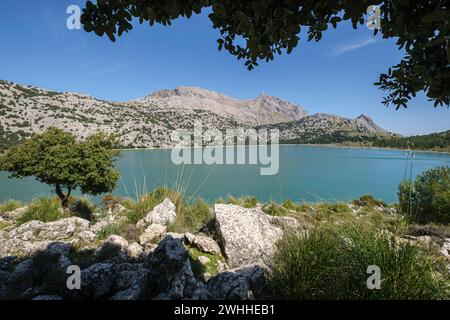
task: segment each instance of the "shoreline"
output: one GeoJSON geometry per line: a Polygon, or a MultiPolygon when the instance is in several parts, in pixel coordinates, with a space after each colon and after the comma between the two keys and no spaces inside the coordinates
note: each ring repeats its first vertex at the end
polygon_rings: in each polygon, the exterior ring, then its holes
{"type": "MultiPolygon", "coordinates": [[[[299,144],[291,143],[282,143],[277,146],[284,146],[282,145],[291,146],[299,146],[316,147],[339,148],[365,149],[387,150],[402,151],[408,152],[409,151],[425,153],[434,153],[441,154],[450,155],[450,151],[429,150],[419,149],[411,149],[393,148],[387,147],[365,146],[353,146],[338,144],[315,144],[297,143],[299,144]]],[[[159,148],[153,147],[144,147],[142,148],[121,148],[118,150],[125,151],[130,151],[151,150],[171,150],[175,147],[163,147],[159,148]]],[[[192,149],[199,148],[201,147],[185,147],[182,149],[192,149]]],[[[232,147],[230,146],[223,146],[226,147],[232,147]]]]}

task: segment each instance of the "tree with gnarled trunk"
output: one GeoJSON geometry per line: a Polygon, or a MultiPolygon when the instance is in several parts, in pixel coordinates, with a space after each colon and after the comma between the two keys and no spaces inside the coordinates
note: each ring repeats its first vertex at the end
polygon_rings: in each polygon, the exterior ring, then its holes
{"type": "Polygon", "coordinates": [[[124,32],[129,32],[133,27],[132,22],[135,18],[141,23],[169,25],[180,16],[189,18],[207,8],[211,10],[208,16],[214,28],[219,30],[221,35],[217,41],[219,50],[224,49],[239,59],[244,59],[246,67],[250,70],[257,66],[260,60],[272,61],[275,55],[280,54],[285,50],[288,54],[298,45],[302,28],[307,30],[307,40],[319,41],[326,30],[331,26],[335,29],[342,21],[351,21],[354,28],[365,23],[365,17],[369,6],[377,5],[380,10],[379,22],[381,28],[373,33],[380,33],[384,39],[395,39],[399,49],[404,48],[405,54],[402,60],[379,77],[375,84],[382,90],[389,92],[382,102],[387,105],[392,104],[398,108],[407,106],[408,101],[420,91],[424,91],[435,107],[439,105],[449,105],[450,97],[450,4],[448,0],[344,0],[337,1],[319,0],[168,0],[161,1],[149,0],[97,0],[95,4],[91,1],[87,1],[81,17],[81,22],[87,32],[94,32],[100,36],[106,35],[113,41],[124,32]]]}
{"type": "Polygon", "coordinates": [[[56,193],[60,199],[63,208],[67,211],[69,204],[69,197],[74,190],[79,189],[83,193],[95,195],[113,190],[119,177],[119,172],[115,167],[114,160],[120,154],[116,148],[116,137],[103,133],[94,134],[83,141],[77,141],[74,135],[57,128],[50,128],[40,134],[34,134],[28,139],[6,151],[0,158],[0,170],[9,171],[12,177],[19,178],[32,176],[41,182],[53,186],[56,193]]]}

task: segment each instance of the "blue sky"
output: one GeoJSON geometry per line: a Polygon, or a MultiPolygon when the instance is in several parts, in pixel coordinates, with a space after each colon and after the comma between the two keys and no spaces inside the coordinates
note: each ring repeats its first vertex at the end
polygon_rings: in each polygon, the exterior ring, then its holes
{"type": "Polygon", "coordinates": [[[217,50],[216,41],[220,32],[212,29],[206,13],[175,21],[171,27],[139,25],[130,33],[122,36],[116,43],[81,30],[69,30],[65,27],[67,18],[66,7],[71,4],[83,5],[85,1],[65,0],[26,1],[2,0],[0,4],[0,18],[4,27],[0,29],[1,47],[0,58],[0,79],[37,86],[59,91],[69,91],[85,93],[101,99],[123,101],[141,97],[156,90],[172,88],[180,85],[197,86],[221,92],[237,98],[253,98],[262,92],[282,98],[301,105],[310,113],[324,112],[352,118],[364,113],[370,116],[385,129],[403,134],[422,134],[450,129],[450,110],[446,108],[433,108],[433,104],[422,94],[410,102],[408,109],[396,110],[392,107],[386,108],[381,102],[384,94],[374,84],[379,74],[400,61],[403,52],[397,50],[394,42],[372,37],[372,32],[363,26],[354,31],[348,23],[326,32],[321,43],[307,42],[305,34],[301,35],[300,45],[289,55],[278,56],[273,62],[262,64],[251,72],[247,71],[242,62],[225,52],[217,50]]]}

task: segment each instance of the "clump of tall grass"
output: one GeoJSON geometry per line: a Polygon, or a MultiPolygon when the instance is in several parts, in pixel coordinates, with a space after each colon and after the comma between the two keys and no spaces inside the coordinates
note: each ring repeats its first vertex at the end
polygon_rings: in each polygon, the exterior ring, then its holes
{"type": "Polygon", "coordinates": [[[271,264],[273,272],[269,282],[269,286],[274,298],[283,299],[446,299],[450,297],[446,281],[449,281],[444,262],[429,252],[408,242],[393,242],[392,237],[369,224],[352,222],[339,225],[329,224],[314,228],[307,235],[294,233],[286,235],[278,244],[278,250],[271,264]],[[368,266],[378,266],[381,271],[381,289],[368,289],[367,280],[372,273],[368,274],[368,266]]]}
{"type": "Polygon", "coordinates": [[[168,226],[168,230],[174,232],[196,232],[202,227],[208,224],[211,219],[212,219],[213,215],[212,211],[209,206],[205,201],[201,199],[197,199],[191,204],[183,202],[179,204],[179,208],[178,210],[176,219],[174,223],[168,226]]]}
{"type": "Polygon", "coordinates": [[[241,206],[247,208],[252,208],[256,207],[257,203],[258,202],[256,197],[252,196],[245,196],[237,198],[233,197],[234,196],[228,195],[226,203],[228,204],[232,204],[241,206]]]}
{"type": "Polygon", "coordinates": [[[137,200],[127,199],[122,200],[122,205],[129,210],[126,212],[128,221],[132,224],[135,224],[141,219],[145,217],[155,206],[159,204],[167,197],[174,203],[178,210],[179,205],[182,203],[183,198],[181,194],[175,190],[170,189],[166,188],[157,188],[150,193],[146,195],[142,196],[137,200]]]}
{"type": "Polygon", "coordinates": [[[139,241],[139,232],[134,224],[131,224],[126,221],[118,223],[110,224],[105,226],[97,233],[96,238],[98,240],[103,240],[107,238],[112,235],[118,235],[123,237],[130,242],[139,241]]]}
{"type": "Polygon", "coordinates": [[[276,216],[284,216],[288,214],[288,210],[284,207],[272,202],[267,204],[262,207],[263,212],[269,215],[276,216]]]}
{"type": "Polygon", "coordinates": [[[126,212],[127,220],[129,224],[135,224],[146,216],[155,206],[160,204],[165,198],[169,198],[171,202],[175,204],[177,216],[175,222],[168,226],[169,231],[177,232],[196,231],[206,224],[212,217],[212,213],[208,204],[200,198],[191,203],[186,200],[182,193],[178,190],[167,188],[157,188],[150,193],[141,197],[137,200],[127,199],[122,200],[122,204],[128,209],[126,212]]]}
{"type": "Polygon", "coordinates": [[[17,219],[17,222],[19,225],[33,220],[38,220],[44,222],[49,222],[58,220],[69,216],[70,215],[62,210],[59,198],[54,198],[42,197],[33,201],[29,206],[26,212],[17,219]]]}
{"type": "Polygon", "coordinates": [[[11,200],[13,199],[9,200],[8,200],[0,204],[0,213],[4,213],[12,211],[21,207],[22,207],[22,203],[16,200],[11,200]]]}
{"type": "Polygon", "coordinates": [[[283,201],[282,205],[285,209],[290,210],[296,211],[298,210],[298,206],[295,202],[290,199],[285,199],[287,200],[283,201]]]}
{"type": "Polygon", "coordinates": [[[96,208],[96,206],[89,201],[90,200],[86,198],[82,198],[80,199],[74,200],[70,205],[70,210],[71,214],[90,221],[92,220],[92,216],[96,208]]]}
{"type": "Polygon", "coordinates": [[[123,225],[119,224],[110,224],[105,226],[97,233],[96,238],[98,240],[102,240],[106,239],[111,235],[121,235],[123,231],[123,225]]]}
{"type": "Polygon", "coordinates": [[[338,203],[320,203],[311,207],[310,212],[316,220],[324,222],[325,221],[331,221],[344,220],[348,218],[352,217],[352,212],[347,203],[336,202],[338,203]]]}

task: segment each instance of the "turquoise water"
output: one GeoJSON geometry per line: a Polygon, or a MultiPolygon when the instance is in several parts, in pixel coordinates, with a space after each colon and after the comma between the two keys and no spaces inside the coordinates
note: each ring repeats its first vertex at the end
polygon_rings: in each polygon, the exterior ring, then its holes
{"type": "MultiPolygon", "coordinates": [[[[406,151],[354,148],[336,148],[293,145],[281,145],[280,150],[280,164],[278,174],[271,176],[261,176],[259,165],[174,165],[171,160],[170,150],[153,150],[123,151],[118,163],[122,175],[113,194],[133,197],[151,190],[156,186],[177,186],[184,189],[188,198],[201,197],[211,202],[220,197],[253,195],[262,201],[278,201],[289,198],[298,201],[333,201],[354,199],[365,194],[371,194],[387,202],[397,202],[396,192],[399,183],[404,179],[406,170],[409,177],[409,164],[412,163],[412,175],[414,176],[430,168],[445,165],[450,166],[450,155],[433,153],[417,152],[412,160],[407,160],[406,151]]],[[[21,179],[9,179],[7,173],[0,171],[0,200],[13,199],[27,201],[39,196],[51,194],[50,187],[43,185],[31,178],[21,179]]]]}

